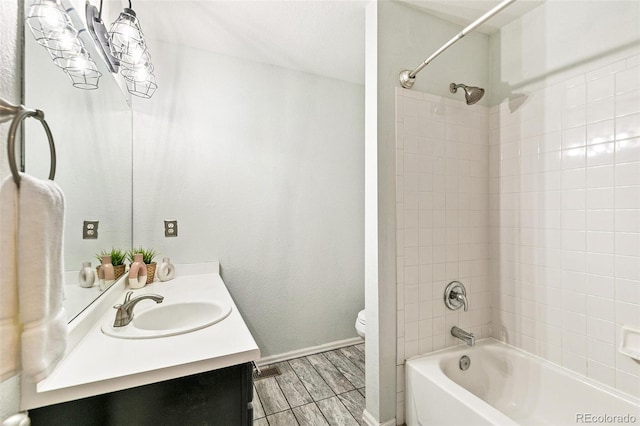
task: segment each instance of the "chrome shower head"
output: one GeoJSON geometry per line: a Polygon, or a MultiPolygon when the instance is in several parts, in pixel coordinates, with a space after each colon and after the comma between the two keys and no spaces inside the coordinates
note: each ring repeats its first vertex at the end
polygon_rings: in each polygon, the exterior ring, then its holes
{"type": "Polygon", "coordinates": [[[458,88],[461,87],[465,90],[465,96],[467,105],[472,105],[476,103],[483,97],[485,90],[482,88],[460,84],[450,83],[450,93],[456,93],[458,88]]]}

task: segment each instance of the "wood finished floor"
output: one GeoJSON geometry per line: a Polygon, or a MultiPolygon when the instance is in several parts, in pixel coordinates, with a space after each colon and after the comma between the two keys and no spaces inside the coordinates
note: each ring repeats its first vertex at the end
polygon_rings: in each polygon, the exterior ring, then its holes
{"type": "Polygon", "coordinates": [[[281,375],[254,381],[254,426],[317,426],[321,425],[338,426],[354,426],[363,425],[362,414],[365,407],[365,364],[364,343],[356,345],[273,364],[279,368],[281,375]]]}

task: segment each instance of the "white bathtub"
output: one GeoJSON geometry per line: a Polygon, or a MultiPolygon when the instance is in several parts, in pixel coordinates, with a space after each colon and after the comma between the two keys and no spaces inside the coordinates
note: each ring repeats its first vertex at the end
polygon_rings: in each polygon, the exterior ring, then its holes
{"type": "Polygon", "coordinates": [[[640,424],[640,400],[597,384],[560,367],[493,339],[485,339],[477,342],[474,347],[458,346],[406,361],[406,425],[480,425],[484,424],[501,425],[575,425],[593,423],[640,424]],[[470,359],[470,366],[465,372],[459,368],[459,359],[466,354],[470,359]]]}

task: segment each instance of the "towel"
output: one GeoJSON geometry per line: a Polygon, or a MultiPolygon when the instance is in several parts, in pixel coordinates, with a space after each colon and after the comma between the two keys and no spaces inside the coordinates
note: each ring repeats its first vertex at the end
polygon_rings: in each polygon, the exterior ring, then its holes
{"type": "MultiPolygon", "coordinates": [[[[49,374],[64,355],[67,341],[67,324],[63,304],[63,258],[64,198],[62,191],[55,182],[48,180],[41,180],[22,173],[20,189],[16,189],[10,178],[2,184],[2,193],[9,186],[8,192],[17,192],[17,260],[17,291],[19,327],[21,327],[20,359],[24,377],[35,382],[42,380],[49,374]]],[[[3,208],[2,225],[6,221],[3,208]]],[[[12,296],[13,290],[6,293],[12,296]]],[[[2,286],[7,284],[3,279],[2,286]]]]}
{"type": "Polygon", "coordinates": [[[11,176],[2,183],[0,190],[0,382],[5,380],[20,372],[20,326],[18,308],[17,268],[17,217],[18,199],[17,188],[11,176]]]}

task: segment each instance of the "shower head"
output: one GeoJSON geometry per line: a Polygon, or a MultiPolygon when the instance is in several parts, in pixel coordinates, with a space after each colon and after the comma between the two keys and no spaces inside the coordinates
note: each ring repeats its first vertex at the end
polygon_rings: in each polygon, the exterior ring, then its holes
{"type": "Polygon", "coordinates": [[[476,103],[483,97],[485,90],[482,88],[460,84],[450,83],[450,93],[456,93],[458,88],[461,87],[464,89],[466,101],[467,105],[472,105],[476,103]]]}

